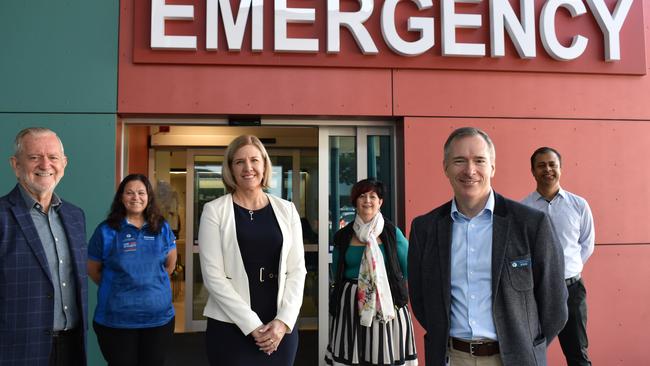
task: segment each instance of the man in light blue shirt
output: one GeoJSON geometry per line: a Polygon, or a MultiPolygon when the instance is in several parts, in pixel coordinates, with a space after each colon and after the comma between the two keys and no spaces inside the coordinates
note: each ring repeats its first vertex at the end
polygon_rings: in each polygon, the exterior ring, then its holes
{"type": "Polygon", "coordinates": [[[409,293],[414,315],[426,331],[424,343],[426,364],[430,366],[476,366],[546,366],[546,347],[564,326],[567,318],[566,306],[567,290],[563,277],[564,271],[562,251],[554,237],[549,217],[544,213],[503,197],[492,189],[491,180],[495,173],[495,150],[492,141],[484,131],[471,127],[463,127],[452,132],[445,143],[443,167],[454,193],[452,200],[413,220],[410,233],[408,260],[409,276],[409,293]]]}
{"type": "Polygon", "coordinates": [[[587,352],[588,342],[586,329],[587,315],[586,292],[581,276],[582,268],[594,250],[594,227],[592,214],[589,205],[585,199],[562,189],[560,185],[561,169],[561,154],[551,147],[541,147],[534,152],[531,157],[531,171],[537,183],[536,189],[521,202],[529,206],[540,210],[548,214],[559,242],[562,246],[565,264],[565,279],[569,294],[568,303],[569,318],[564,328],[560,333],[558,337],[567,362],[568,366],[582,366],[591,365],[587,352]]]}

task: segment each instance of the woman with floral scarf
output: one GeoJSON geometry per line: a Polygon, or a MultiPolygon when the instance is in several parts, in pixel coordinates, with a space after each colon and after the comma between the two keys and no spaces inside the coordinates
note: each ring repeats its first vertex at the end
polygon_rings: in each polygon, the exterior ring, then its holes
{"type": "Polygon", "coordinates": [[[356,208],[355,220],[335,233],[332,268],[334,281],[330,293],[330,321],[329,340],[325,360],[328,365],[418,365],[412,320],[408,307],[408,294],[406,286],[408,241],[400,230],[380,213],[385,188],[381,182],[371,179],[364,179],[352,186],[351,201],[356,208]]]}

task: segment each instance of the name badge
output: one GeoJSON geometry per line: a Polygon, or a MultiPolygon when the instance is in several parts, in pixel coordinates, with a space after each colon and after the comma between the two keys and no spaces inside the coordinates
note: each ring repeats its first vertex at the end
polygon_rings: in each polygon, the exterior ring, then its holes
{"type": "Polygon", "coordinates": [[[531,265],[531,259],[520,259],[522,260],[517,260],[511,261],[511,266],[514,268],[527,267],[531,265]]]}

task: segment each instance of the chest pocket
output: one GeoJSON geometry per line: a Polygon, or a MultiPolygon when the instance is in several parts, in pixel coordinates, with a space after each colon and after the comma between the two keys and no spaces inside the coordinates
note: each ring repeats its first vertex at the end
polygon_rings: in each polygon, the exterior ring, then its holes
{"type": "Polygon", "coordinates": [[[529,255],[507,259],[508,274],[513,288],[519,291],[528,291],[532,289],[534,284],[532,272],[533,263],[529,255]]]}

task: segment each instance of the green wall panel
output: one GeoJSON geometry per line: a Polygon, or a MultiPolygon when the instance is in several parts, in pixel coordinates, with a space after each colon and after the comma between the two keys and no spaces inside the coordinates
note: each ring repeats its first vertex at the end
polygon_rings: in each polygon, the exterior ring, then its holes
{"type": "MultiPolygon", "coordinates": [[[[56,132],[63,142],[68,162],[64,176],[56,189],[57,194],[66,200],[82,208],[86,215],[86,228],[88,239],[95,228],[105,217],[113,197],[115,185],[115,152],[116,116],[111,114],[18,114],[0,113],[0,158],[5,162],[0,171],[0,195],[4,195],[10,191],[16,183],[15,176],[9,163],[9,158],[13,153],[13,143],[16,133],[26,127],[37,126],[50,128],[56,132]]],[[[89,328],[88,347],[89,366],[105,365],[97,344],[95,334],[89,328]]],[[[96,286],[89,279],[89,311],[91,320],[96,304],[96,286]]]]}
{"type": "Polygon", "coordinates": [[[57,1],[43,0],[1,0],[0,5],[0,112],[45,112],[116,113],[119,1],[98,1],[76,0],[57,1]]]}

